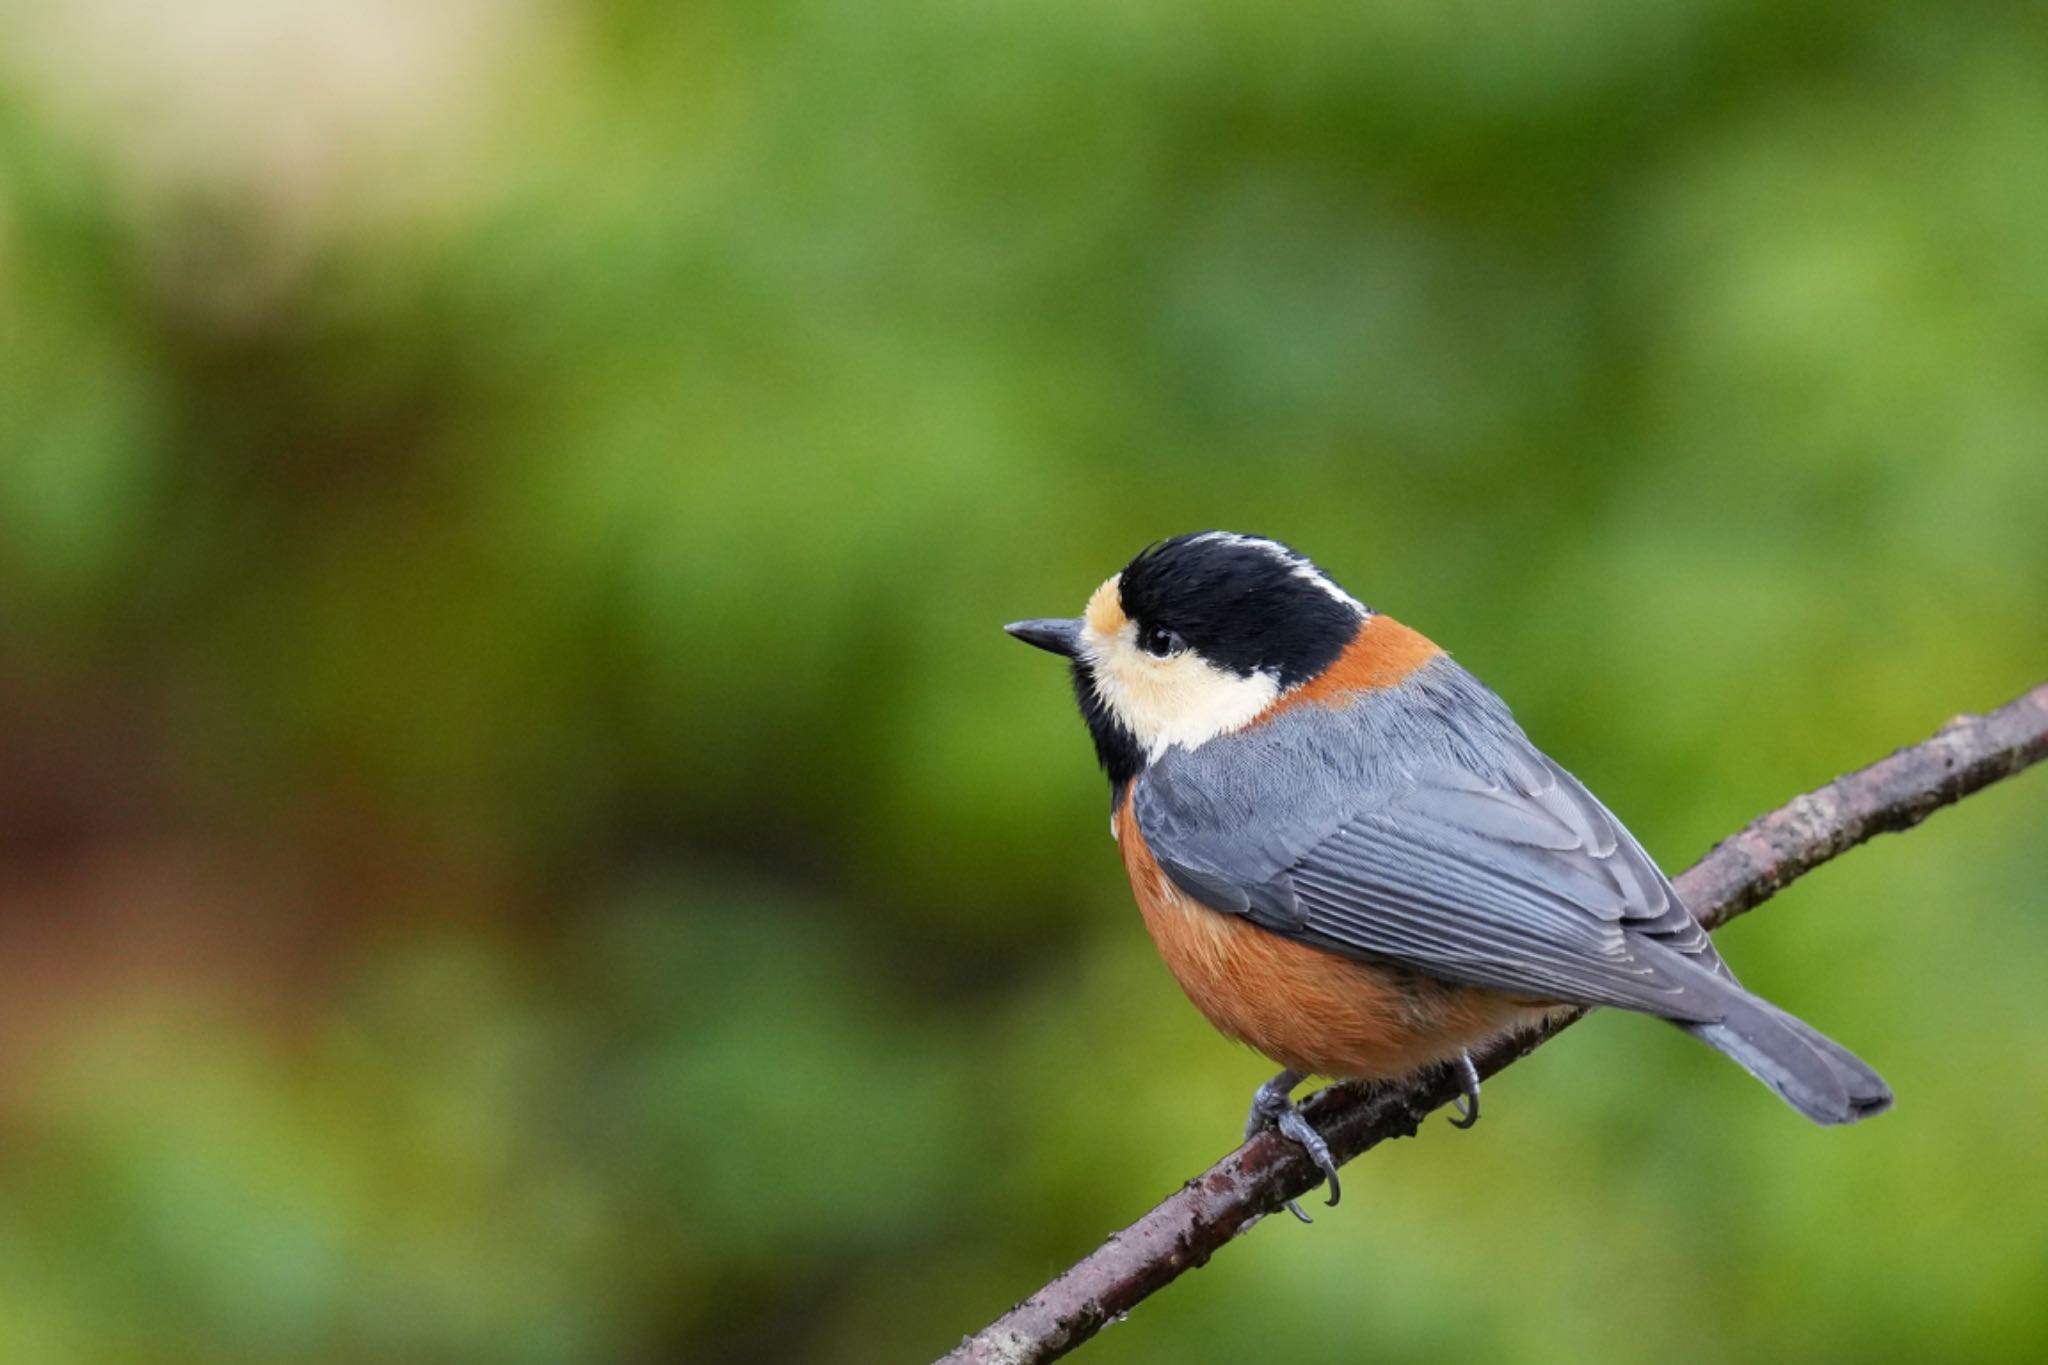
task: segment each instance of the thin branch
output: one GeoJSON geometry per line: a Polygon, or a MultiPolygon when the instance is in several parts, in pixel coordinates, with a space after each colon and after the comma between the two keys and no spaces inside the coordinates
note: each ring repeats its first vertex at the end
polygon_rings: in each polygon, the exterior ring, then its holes
{"type": "MultiPolygon", "coordinates": [[[[1938,809],[2048,757],[2048,682],[1988,715],[1957,717],[1932,738],[1804,795],[1728,837],[1673,883],[1702,922],[1712,929],[1753,908],[1804,873],[1880,833],[1908,830],[1938,809]]],[[[1188,1270],[1195,1268],[1265,1215],[1320,1185],[1322,1178],[1297,1145],[1269,1129],[1224,1158],[977,1335],[965,1340],[938,1365],[1034,1365],[1059,1358],[1188,1270]]],[[[1413,1136],[1424,1117],[1458,1093],[1449,1073],[1420,1079],[1404,1088],[1337,1085],[1316,1094],[1303,1107],[1341,1163],[1392,1137],[1413,1136]]],[[[1501,1042],[1476,1059],[1482,1075],[1490,1075],[1528,1053],[1581,1016],[1574,1014],[1535,1032],[1501,1042]]]]}

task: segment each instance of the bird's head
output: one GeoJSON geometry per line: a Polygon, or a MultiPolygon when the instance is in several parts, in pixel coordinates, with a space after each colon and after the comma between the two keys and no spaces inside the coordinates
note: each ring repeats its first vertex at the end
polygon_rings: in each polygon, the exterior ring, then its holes
{"type": "Polygon", "coordinates": [[[1117,792],[1170,746],[1191,748],[1248,724],[1287,691],[1315,678],[1341,654],[1369,612],[1305,557],[1276,540],[1217,531],[1186,534],[1148,547],[1094,591],[1081,617],[1020,621],[1005,627],[1015,638],[1070,659],[1077,699],[1095,742],[1099,758],[1117,792]]]}

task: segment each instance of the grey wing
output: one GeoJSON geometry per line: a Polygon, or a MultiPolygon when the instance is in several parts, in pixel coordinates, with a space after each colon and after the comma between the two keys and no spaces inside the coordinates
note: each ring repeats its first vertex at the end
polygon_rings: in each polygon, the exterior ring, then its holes
{"type": "Polygon", "coordinates": [[[1530,744],[1496,698],[1457,666],[1444,659],[1365,707],[1289,711],[1260,729],[1166,755],[1140,778],[1133,797],[1147,846],[1171,878],[1207,905],[1249,917],[1275,933],[1340,954],[1400,962],[1442,979],[1536,998],[1621,1006],[1681,1020],[1719,1018],[1725,1007],[1707,974],[1733,982],[1708,938],[1644,850],[1579,782],[1530,744]]]}

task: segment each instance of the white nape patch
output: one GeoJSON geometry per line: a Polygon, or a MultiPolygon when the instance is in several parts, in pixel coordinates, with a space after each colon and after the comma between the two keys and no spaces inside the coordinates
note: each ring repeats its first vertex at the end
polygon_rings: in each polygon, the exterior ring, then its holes
{"type": "Polygon", "coordinates": [[[1135,625],[1125,620],[1113,634],[1104,635],[1092,622],[1084,628],[1080,644],[1093,673],[1095,692],[1105,707],[1128,728],[1153,762],[1175,744],[1191,750],[1218,736],[1241,729],[1280,696],[1278,676],[1264,671],[1246,677],[1212,666],[1191,649],[1163,659],[1137,647],[1135,625]]]}
{"type": "Polygon", "coordinates": [[[1212,531],[1196,536],[1195,541],[1222,544],[1240,548],[1253,548],[1264,552],[1287,568],[1294,577],[1311,584],[1335,600],[1351,608],[1362,617],[1370,614],[1369,609],[1339,586],[1308,559],[1269,539],[1228,532],[1212,531]]]}

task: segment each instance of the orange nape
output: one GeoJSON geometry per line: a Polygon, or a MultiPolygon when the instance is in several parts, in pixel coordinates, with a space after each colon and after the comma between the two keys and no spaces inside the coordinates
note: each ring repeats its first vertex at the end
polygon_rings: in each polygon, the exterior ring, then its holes
{"type": "Polygon", "coordinates": [[[1380,690],[1395,686],[1445,651],[1424,635],[1385,615],[1368,615],[1343,651],[1321,674],[1279,697],[1252,722],[1258,724],[1288,709],[1307,703],[1333,704],[1349,693],[1380,690]]]}
{"type": "Polygon", "coordinates": [[[1152,858],[1127,796],[1116,814],[1121,852],[1144,922],[1162,956],[1188,997],[1218,1030],[1293,1071],[1347,1079],[1389,1079],[1405,1076],[1543,1017],[1544,1008],[1486,990],[1442,983],[1393,965],[1365,963],[1292,942],[1241,917],[1209,908],[1177,888],[1152,858]]]}

